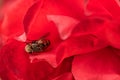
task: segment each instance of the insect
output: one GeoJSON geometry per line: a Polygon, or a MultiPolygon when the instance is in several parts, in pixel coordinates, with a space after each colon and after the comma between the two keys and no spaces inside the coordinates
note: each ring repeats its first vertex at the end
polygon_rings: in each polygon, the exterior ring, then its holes
{"type": "Polygon", "coordinates": [[[50,43],[50,41],[46,39],[40,39],[38,40],[33,41],[29,43],[27,43],[27,45],[25,47],[25,51],[28,53],[32,53],[37,52],[35,53],[40,52],[41,52],[45,50],[45,49],[49,47],[50,43]]]}

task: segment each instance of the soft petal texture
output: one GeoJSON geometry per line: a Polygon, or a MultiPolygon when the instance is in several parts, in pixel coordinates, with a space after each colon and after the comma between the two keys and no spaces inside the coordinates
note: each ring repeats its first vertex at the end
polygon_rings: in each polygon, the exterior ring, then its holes
{"type": "Polygon", "coordinates": [[[47,15],[49,21],[53,21],[56,25],[57,28],[59,32],[59,34],[62,40],[65,40],[66,39],[71,35],[72,31],[74,28],[79,22],[79,21],[71,17],[58,15],[47,15]]]}
{"type": "Polygon", "coordinates": [[[74,80],[72,73],[65,73],[61,75],[54,79],[51,80],[74,80]]]}
{"type": "Polygon", "coordinates": [[[58,66],[59,67],[54,68],[49,64],[45,61],[43,60],[36,62],[31,63],[29,73],[30,71],[31,76],[31,80],[60,80],[60,79],[64,80],[68,79],[69,80],[74,80],[72,74],[70,73],[71,67],[71,60],[73,59],[69,58],[65,60],[64,59],[63,63],[58,66]]]}
{"type": "MultiPolygon", "coordinates": [[[[110,12],[106,10],[106,8],[99,2],[101,1],[92,0],[88,0],[88,3],[86,9],[88,11],[84,12],[86,13],[86,16],[93,16],[102,17],[106,18],[111,19],[111,15],[112,16],[110,12]],[[93,4],[94,4],[94,5],[93,6],[93,4]]],[[[108,0],[106,0],[106,1],[107,1],[108,0]]]]}
{"type": "Polygon", "coordinates": [[[73,0],[75,1],[69,0],[58,0],[58,2],[63,4],[64,6],[68,8],[68,11],[70,8],[71,13],[77,16],[75,17],[78,19],[83,19],[85,15],[84,12],[85,7],[86,9],[86,5],[88,1],[86,0],[73,0]]]}
{"type": "MultiPolygon", "coordinates": [[[[20,79],[27,80],[51,80],[58,77],[59,76],[63,74],[69,72],[71,72],[71,64],[73,59],[72,57],[65,59],[62,63],[57,66],[53,66],[56,65],[55,59],[55,55],[51,54],[45,53],[38,53],[41,54],[35,57],[33,54],[33,56],[28,54],[29,53],[26,53],[24,49],[25,45],[25,43],[15,40],[9,40],[8,43],[1,48],[0,57],[0,77],[4,80],[16,80],[20,79]],[[33,61],[31,63],[31,59],[34,57],[33,61]]],[[[68,75],[68,78],[71,78],[71,80],[73,79],[72,75],[68,75]]],[[[62,77],[62,75],[61,78],[66,79],[66,77],[62,77]]]]}
{"type": "Polygon", "coordinates": [[[72,35],[71,33],[72,37],[74,35],[86,35],[90,34],[99,36],[100,37],[104,37],[103,33],[104,35],[105,33],[104,32],[107,25],[108,27],[109,21],[108,20],[102,17],[90,16],[88,17],[87,17],[81,20],[79,24],[76,25],[72,31],[72,35]],[[103,36],[100,36],[101,35],[103,36]]]}
{"type": "Polygon", "coordinates": [[[57,59],[56,57],[57,61],[57,63],[60,63],[64,58],[80,54],[85,54],[92,51],[98,50],[107,46],[108,45],[105,41],[104,43],[104,40],[99,39],[97,36],[91,35],[81,35],[73,37],[72,37],[65,41],[60,44],[56,51],[57,55],[57,59]]]}
{"type": "Polygon", "coordinates": [[[77,80],[120,80],[119,59],[120,51],[114,48],[120,48],[119,29],[119,15],[120,11],[119,4],[116,0],[98,0],[100,1],[94,0],[73,0],[75,1],[69,0],[30,0],[26,1],[22,0],[10,0],[13,2],[4,5],[3,11],[4,15],[2,15],[0,23],[0,33],[5,39],[4,35],[15,39],[17,40],[9,40],[3,48],[1,48],[0,55],[0,77],[4,80],[16,80],[20,79],[29,80],[74,80],[73,76],[77,80]],[[25,52],[24,48],[27,42],[27,41],[31,41],[40,39],[41,38],[45,38],[51,41],[50,47],[43,52],[40,52],[35,55],[31,55],[25,52]],[[108,45],[113,47],[107,47],[108,45]],[[72,74],[71,72],[72,69],[72,74]]]}
{"type": "Polygon", "coordinates": [[[24,23],[25,31],[27,34],[27,40],[32,40],[30,41],[35,40],[37,40],[41,38],[46,38],[50,40],[53,46],[54,45],[55,45],[61,40],[59,36],[58,31],[55,25],[52,21],[48,21],[47,18],[47,17],[40,4],[42,3],[38,2],[34,4],[28,11],[24,19],[24,23]]]}
{"type": "Polygon", "coordinates": [[[117,2],[118,6],[120,6],[120,4],[119,0],[114,0],[117,2]]]}
{"type": "Polygon", "coordinates": [[[23,79],[27,79],[28,74],[27,76],[28,69],[27,69],[29,62],[29,58],[27,54],[25,52],[24,48],[25,44],[21,42],[19,42],[15,40],[9,40],[9,41],[5,46],[1,48],[0,57],[0,66],[1,64],[0,69],[0,75],[3,79],[4,80],[8,79],[9,80],[23,79]]]}
{"type": "MultiPolygon", "coordinates": [[[[64,59],[64,61],[55,68],[54,69],[52,73],[48,76],[48,80],[57,78],[58,77],[62,75],[67,73],[71,73],[71,67],[72,69],[71,65],[72,66],[73,57],[69,57],[69,58],[64,59]]],[[[62,77],[65,79],[66,79],[66,77],[62,77]]],[[[72,76],[70,78],[74,79],[72,77],[72,76]]]]}
{"type": "MultiPolygon", "coordinates": [[[[23,23],[24,25],[24,29],[26,33],[27,34],[32,21],[34,20],[34,16],[35,18],[37,14],[38,15],[39,10],[37,9],[41,9],[42,5],[43,7],[44,0],[39,0],[41,1],[37,1],[33,3],[27,11],[24,17],[23,23]],[[35,14],[36,14],[36,15],[35,16],[35,14]]],[[[42,19],[43,19],[43,18],[42,17],[42,19]]],[[[44,20],[43,21],[44,23],[44,20]]]]}
{"type": "Polygon", "coordinates": [[[106,48],[96,51],[83,55],[81,55],[75,56],[72,64],[72,72],[75,78],[75,80],[119,80],[120,78],[120,68],[119,70],[120,65],[120,63],[119,65],[120,60],[119,56],[116,54],[120,53],[120,50],[118,50],[114,48],[110,47],[106,47],[106,48]]]}
{"type": "Polygon", "coordinates": [[[56,57],[58,63],[62,61],[63,59],[67,57],[72,56],[79,54],[84,54],[88,52],[100,49],[106,47],[108,45],[109,45],[105,35],[106,27],[107,26],[109,26],[109,20],[108,22],[105,18],[101,17],[89,16],[91,17],[86,17],[86,18],[81,20],[80,23],[75,26],[74,27],[72,30],[72,32],[69,38],[65,40],[61,43],[60,44],[57,49],[56,51],[57,55],[57,59],[56,57]]]}
{"type": "MultiPolygon", "coordinates": [[[[53,39],[53,32],[55,37],[55,33],[57,34],[56,36],[59,36],[57,32],[54,31],[57,31],[56,28],[54,28],[52,27],[56,25],[54,25],[49,21],[47,19],[46,15],[52,15],[50,14],[55,15],[59,15],[66,16],[64,15],[70,16],[76,18],[75,16],[77,16],[73,13],[72,13],[70,9],[62,3],[58,1],[53,0],[49,1],[50,0],[45,0],[41,6],[40,2],[35,3],[28,11],[24,19],[24,25],[25,29],[28,33],[28,39],[31,39],[29,38],[34,37],[34,39],[37,39],[45,35],[46,34],[48,34],[52,36],[53,39]],[[45,27],[40,27],[40,26],[44,26],[45,27]]],[[[75,23],[76,25],[76,22],[75,23]]]]}
{"type": "Polygon", "coordinates": [[[17,36],[23,33],[24,31],[23,24],[23,20],[28,8],[34,3],[32,0],[25,1],[23,0],[15,0],[13,1],[9,4],[4,6],[3,10],[1,11],[3,14],[3,18],[4,16],[3,21],[0,28],[0,33],[3,35],[9,37],[7,38],[17,36]]]}
{"type": "Polygon", "coordinates": [[[25,32],[21,35],[14,38],[19,41],[24,42],[26,41],[26,33],[25,32]]]}
{"type": "Polygon", "coordinates": [[[41,59],[41,61],[33,63],[32,62],[30,66],[29,64],[30,68],[29,72],[30,74],[30,78],[31,76],[30,80],[48,80],[47,77],[53,70],[52,66],[43,60],[43,62],[41,59]]]}
{"type": "Polygon", "coordinates": [[[120,40],[120,28],[119,19],[118,21],[114,21],[108,24],[111,24],[107,26],[109,27],[106,27],[106,32],[105,30],[106,37],[110,44],[111,45],[116,48],[120,49],[120,42],[119,44],[120,40]]]}
{"type": "Polygon", "coordinates": [[[31,55],[29,56],[31,64],[32,63],[37,62],[43,60],[47,61],[50,65],[51,63],[51,66],[55,68],[56,67],[57,67],[56,59],[56,55],[54,50],[52,51],[48,51],[41,53],[38,54],[40,55],[31,55]]]}
{"type": "Polygon", "coordinates": [[[108,0],[100,0],[100,2],[105,9],[111,14],[113,18],[120,18],[120,14],[119,16],[120,12],[120,8],[118,4],[120,3],[117,4],[116,0],[109,0],[109,4],[108,5],[108,0]],[[112,7],[111,5],[112,3],[112,7]]]}
{"type": "Polygon", "coordinates": [[[70,16],[75,18],[77,19],[81,19],[83,16],[84,18],[83,9],[80,7],[84,5],[81,5],[84,3],[84,0],[79,1],[80,0],[75,0],[74,2],[69,0],[46,0],[44,5],[43,8],[44,10],[47,14],[58,15],[70,16]],[[78,2],[77,6],[79,6],[77,10],[76,9],[77,7],[75,6],[77,2],[78,2]],[[79,2],[83,2],[82,4],[79,2]]]}

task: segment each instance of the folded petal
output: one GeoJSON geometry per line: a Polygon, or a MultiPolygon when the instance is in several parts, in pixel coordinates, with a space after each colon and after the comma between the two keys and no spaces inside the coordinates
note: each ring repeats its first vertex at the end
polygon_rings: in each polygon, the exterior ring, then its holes
{"type": "Polygon", "coordinates": [[[107,25],[109,24],[108,21],[108,19],[103,18],[105,17],[95,16],[91,16],[87,17],[83,18],[85,19],[80,20],[78,24],[76,25],[72,31],[72,35],[77,34],[95,34],[93,35],[97,34],[102,34],[107,25]],[[102,33],[101,33],[101,32],[102,32],[102,33]]]}
{"type": "Polygon", "coordinates": [[[40,53],[38,54],[40,55],[31,55],[29,56],[30,60],[31,63],[35,63],[40,61],[43,60],[47,62],[53,67],[55,67],[53,68],[57,67],[56,59],[56,55],[54,50],[50,51],[48,51],[40,53]]]}
{"type": "MultiPolygon", "coordinates": [[[[100,2],[100,0],[99,1],[93,0],[88,0],[88,2],[86,6],[86,13],[85,11],[86,16],[93,16],[102,17],[110,19],[112,18],[112,14],[106,9],[107,8],[103,6],[101,2],[103,1],[100,2]]],[[[112,4],[111,2],[110,6],[112,4]]],[[[108,5],[107,3],[105,4],[108,5]]],[[[105,1],[107,2],[107,0],[105,1]]],[[[103,2],[105,2],[104,0],[103,2]]],[[[110,8],[109,7],[109,9],[110,9],[110,8]]]]}
{"type": "Polygon", "coordinates": [[[49,21],[53,21],[56,25],[57,28],[61,39],[64,40],[68,38],[68,36],[69,38],[73,30],[79,22],[79,21],[73,18],[68,16],[56,15],[47,15],[49,21]]]}
{"type": "Polygon", "coordinates": [[[117,0],[108,0],[110,1],[106,0],[100,0],[101,5],[111,14],[113,18],[120,18],[120,14],[119,16],[120,12],[120,5],[119,7],[120,2],[117,2],[117,0]],[[109,1],[109,5],[108,3],[109,1]],[[111,7],[111,5],[112,5],[112,6],[111,7]]]}
{"type": "Polygon", "coordinates": [[[44,7],[45,10],[47,14],[50,14],[54,15],[52,14],[56,15],[54,14],[60,15],[69,16],[73,17],[77,19],[82,19],[80,18],[84,17],[83,10],[84,5],[83,7],[84,3],[84,0],[79,1],[79,0],[72,1],[68,0],[59,0],[55,1],[57,0],[52,0],[48,1],[46,0],[44,7]]]}
{"type": "MultiPolygon", "coordinates": [[[[57,28],[54,27],[56,23],[57,21],[55,23],[55,21],[57,17],[55,18],[56,17],[52,17],[52,21],[51,21],[50,17],[51,18],[49,15],[51,15],[55,16],[60,15],[61,17],[59,19],[63,17],[64,16],[68,16],[68,17],[70,16],[76,18],[75,16],[76,16],[70,9],[70,8],[61,2],[53,0],[49,1],[50,0],[47,0],[43,1],[42,5],[39,0],[38,2],[37,2],[31,6],[26,14],[25,18],[24,19],[24,25],[25,29],[28,33],[27,32],[28,36],[28,39],[32,39],[30,38],[34,39],[32,38],[37,39],[39,34],[39,39],[41,36],[45,36],[43,35],[48,34],[50,35],[54,33],[54,36],[59,36],[57,28]],[[54,22],[55,24],[53,24],[54,22]],[[55,35],[56,34],[58,35],[55,35]],[[53,23],[52,22],[53,21],[53,23]]],[[[68,21],[69,21],[69,23],[72,21],[74,22],[70,23],[73,25],[76,24],[77,20],[73,19],[75,20],[72,20],[72,18],[69,20],[67,19],[66,22],[65,21],[64,24],[66,23],[66,24],[68,24],[67,20],[68,21]]],[[[61,22],[62,23],[58,23],[62,25],[63,23],[61,22]]],[[[55,26],[59,26],[58,24],[55,26]]],[[[65,18],[66,20],[66,17],[64,17],[65,18]]],[[[67,27],[68,25],[65,26],[67,27]]]]}
{"type": "MultiPolygon", "coordinates": [[[[48,76],[53,70],[52,66],[45,61],[44,60],[42,61],[41,59],[41,61],[33,63],[31,63],[29,67],[31,67],[29,69],[30,79],[28,80],[49,80],[47,78],[48,76]]],[[[29,76],[28,75],[28,77],[29,77],[29,76]]]]}
{"type": "Polygon", "coordinates": [[[120,27],[119,20],[119,19],[114,21],[110,23],[109,23],[108,27],[106,27],[105,33],[107,40],[111,46],[115,47],[116,48],[120,49],[120,42],[119,44],[120,40],[120,31],[119,33],[120,28],[119,25],[120,27]]]}
{"type": "Polygon", "coordinates": [[[120,61],[119,56],[116,54],[120,53],[120,50],[117,50],[111,47],[106,47],[106,48],[96,51],[83,55],[81,55],[75,56],[75,57],[72,64],[72,71],[73,75],[75,78],[75,80],[119,80],[120,78],[120,67],[119,69],[120,65],[119,63],[120,61]]]}
{"type": "Polygon", "coordinates": [[[24,48],[25,44],[21,42],[19,42],[15,40],[10,40],[6,45],[1,48],[0,55],[0,66],[1,64],[0,69],[0,74],[1,74],[3,79],[8,78],[10,80],[23,79],[27,79],[28,74],[27,76],[29,62],[29,58],[27,54],[25,52],[24,48]]]}
{"type": "MultiPolygon", "coordinates": [[[[60,75],[61,77],[62,75],[67,73],[71,73],[71,69],[73,58],[74,57],[71,57],[64,59],[62,63],[56,66],[58,67],[54,68],[54,69],[50,75],[48,76],[48,80],[55,79],[58,77],[58,79],[60,75]]],[[[65,77],[65,79],[66,79],[66,78],[65,77]]]]}
{"type": "Polygon", "coordinates": [[[51,80],[74,80],[72,73],[65,73],[59,76],[54,79],[51,80]]]}
{"type": "Polygon", "coordinates": [[[72,37],[61,43],[57,49],[56,48],[56,52],[57,56],[56,57],[58,65],[64,58],[80,54],[85,54],[89,52],[98,50],[107,46],[108,45],[105,41],[98,37],[94,35],[89,34],[87,35],[79,35],[72,37]]]}
{"type": "Polygon", "coordinates": [[[10,0],[12,1],[8,1],[6,5],[5,4],[0,12],[1,15],[2,13],[3,19],[0,29],[0,33],[5,36],[9,37],[13,37],[17,35],[17,36],[23,33],[24,31],[23,24],[23,20],[28,8],[34,3],[33,0],[23,1],[25,0],[10,0]]]}
{"type": "MultiPolygon", "coordinates": [[[[45,11],[43,6],[45,5],[43,4],[39,1],[37,2],[31,6],[31,7],[28,11],[24,19],[24,23],[23,21],[24,25],[25,31],[27,34],[27,40],[32,40],[30,41],[35,40],[37,40],[41,38],[46,38],[50,40],[52,45],[56,45],[53,43],[57,43],[56,44],[60,41],[60,37],[59,36],[58,31],[55,24],[51,21],[48,21],[46,13],[47,10],[45,11]]],[[[48,3],[47,1],[46,3],[48,3]]]]}
{"type": "Polygon", "coordinates": [[[37,55],[33,56],[35,55],[30,55],[27,53],[26,53],[24,49],[26,44],[22,42],[15,40],[9,40],[6,45],[4,45],[0,51],[0,76],[1,78],[7,80],[5,79],[12,80],[24,79],[27,80],[47,80],[52,79],[64,73],[69,72],[71,71],[71,67],[72,59],[74,58],[69,58],[63,61],[59,66],[57,65],[56,64],[56,57],[54,53],[55,52],[47,52],[47,51],[42,53],[42,52],[37,55]],[[32,62],[29,61],[31,60],[32,62]]]}

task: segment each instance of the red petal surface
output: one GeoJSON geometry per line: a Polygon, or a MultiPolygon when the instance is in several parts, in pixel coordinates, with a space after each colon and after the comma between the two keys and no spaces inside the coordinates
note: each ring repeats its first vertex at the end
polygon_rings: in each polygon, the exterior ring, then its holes
{"type": "Polygon", "coordinates": [[[108,0],[110,1],[106,0],[100,0],[100,2],[105,9],[114,17],[112,18],[120,18],[120,14],[119,16],[120,12],[120,5],[119,7],[120,1],[119,3],[115,2],[118,0],[108,0]],[[109,4],[108,5],[108,3],[109,3],[109,4]],[[112,5],[112,6],[111,7],[111,5],[112,5]]]}
{"type": "Polygon", "coordinates": [[[40,60],[36,62],[31,63],[30,70],[31,75],[32,79],[33,80],[53,80],[56,79],[54,80],[58,79],[56,80],[63,79],[63,80],[68,79],[73,80],[73,77],[71,73],[70,74],[71,68],[71,66],[73,58],[71,57],[72,58],[68,58],[63,61],[60,65],[55,68],[54,68],[43,59],[40,60]]]}
{"type": "MultiPolygon", "coordinates": [[[[111,15],[112,16],[110,12],[108,11],[107,10],[100,2],[100,0],[99,1],[93,0],[88,0],[88,3],[86,9],[87,10],[86,15],[89,16],[93,16],[102,17],[106,18],[111,19],[111,15]]],[[[106,0],[106,1],[107,1],[108,0],[106,0]]]]}
{"type": "Polygon", "coordinates": [[[72,73],[65,73],[61,75],[54,79],[52,80],[74,80],[72,73]]]}
{"type": "MultiPolygon", "coordinates": [[[[72,59],[74,58],[69,58],[64,60],[59,66],[56,66],[55,57],[55,55],[48,53],[44,54],[46,53],[39,53],[41,54],[35,57],[38,57],[38,59],[35,58],[31,63],[30,60],[31,58],[32,56],[25,52],[24,47],[25,47],[25,43],[20,42],[15,40],[9,40],[9,42],[1,49],[0,56],[0,77],[4,80],[8,79],[9,80],[16,80],[20,79],[29,80],[47,80],[52,79],[61,75],[62,74],[67,73],[65,72],[69,72],[71,71],[71,67],[72,59]],[[30,59],[29,58],[30,56],[30,59]],[[50,59],[47,59],[48,58],[50,59]]],[[[66,77],[62,77],[60,78],[65,78],[66,80],[66,77]]],[[[69,79],[69,76],[68,77],[69,79]]]]}
{"type": "MultiPolygon", "coordinates": [[[[52,15],[50,14],[55,15],[62,15],[66,16],[64,15],[70,16],[76,18],[75,16],[76,16],[69,7],[64,4],[64,2],[62,3],[58,1],[52,0],[51,1],[47,0],[45,2],[44,0],[42,4],[39,2],[35,3],[28,11],[25,17],[24,21],[24,25],[25,29],[28,33],[28,39],[37,39],[45,35],[46,34],[48,34],[56,41],[55,39],[60,37],[56,37],[59,36],[57,28],[55,28],[55,27],[56,21],[54,25],[51,21],[48,21],[47,16],[52,15]],[[54,38],[55,37],[57,38],[54,38]]],[[[58,25],[58,24],[56,25],[57,27],[58,25]]],[[[66,23],[65,21],[64,23],[66,23]]]]}
{"type": "Polygon", "coordinates": [[[26,38],[25,36],[19,36],[19,41],[13,40],[8,40],[5,46],[1,49],[0,54],[0,77],[4,80],[16,80],[20,79],[29,80],[74,80],[73,75],[76,80],[120,80],[119,74],[120,72],[119,67],[120,67],[119,63],[119,59],[120,51],[115,48],[119,48],[120,48],[119,29],[119,12],[120,14],[119,2],[115,0],[98,0],[100,1],[92,0],[73,0],[75,1],[69,0],[30,0],[26,1],[22,0],[7,0],[3,6],[0,12],[0,26],[1,40],[9,37],[13,38],[24,33],[24,31],[27,35],[27,40],[37,40],[41,38],[45,38],[51,41],[50,47],[44,52],[40,52],[39,55],[29,55],[24,51],[25,43],[21,42],[23,37],[26,38]],[[116,47],[105,47],[109,45],[116,47]],[[75,56],[74,60],[71,56],[75,56]],[[70,72],[72,67],[72,73],[70,72]]]}
{"type": "MultiPolygon", "coordinates": [[[[31,78],[29,79],[32,80],[49,80],[47,78],[49,74],[53,71],[53,69],[50,64],[49,65],[46,61],[42,60],[44,61],[40,61],[35,63],[31,63],[29,73],[31,78]]],[[[28,75],[28,77],[29,77],[29,76],[28,75]]]]}
{"type": "Polygon", "coordinates": [[[73,58],[70,58],[66,59],[62,62],[64,63],[62,63],[58,66],[55,68],[54,68],[49,64],[45,61],[41,59],[41,61],[31,63],[29,73],[30,71],[31,77],[32,79],[30,80],[61,80],[59,79],[66,80],[67,79],[74,80],[72,74],[70,73],[71,69],[71,62],[73,58]]]}
{"type": "Polygon", "coordinates": [[[25,79],[27,79],[27,74],[28,70],[27,68],[29,64],[29,59],[27,54],[25,54],[25,52],[24,48],[25,44],[21,42],[19,42],[15,40],[10,40],[7,45],[6,45],[1,49],[0,56],[0,66],[1,64],[0,69],[0,75],[2,76],[3,80],[7,80],[5,79],[8,78],[8,80],[25,79]]]}
{"type": "Polygon", "coordinates": [[[0,28],[0,33],[1,33],[6,36],[9,37],[14,37],[14,36],[22,34],[24,31],[23,24],[23,20],[28,8],[32,5],[30,4],[33,4],[33,1],[31,0],[27,1],[21,0],[15,0],[5,5],[4,6],[2,11],[4,18],[2,24],[0,28]]]}
{"type": "Polygon", "coordinates": [[[108,24],[111,24],[107,26],[109,27],[106,27],[106,32],[105,30],[106,37],[110,44],[111,45],[116,48],[120,49],[120,42],[119,44],[120,40],[120,28],[119,19],[114,21],[108,24]]]}
{"type": "Polygon", "coordinates": [[[92,52],[88,54],[75,56],[75,57],[72,64],[72,72],[76,80],[119,80],[120,78],[120,68],[119,70],[120,65],[119,63],[120,61],[119,56],[116,54],[120,53],[120,50],[115,49],[111,47],[109,47],[96,51],[92,52]]]}
{"type": "Polygon", "coordinates": [[[105,47],[109,44],[107,44],[108,40],[107,42],[106,37],[104,34],[105,34],[106,26],[110,26],[108,25],[109,23],[103,19],[95,17],[88,17],[90,18],[86,18],[86,19],[81,21],[79,25],[78,23],[77,27],[76,25],[72,31],[72,33],[70,37],[62,42],[59,46],[56,51],[57,55],[57,62],[61,61],[62,60],[67,57],[72,56],[79,54],[83,54],[88,52],[100,49],[105,47]]]}
{"type": "Polygon", "coordinates": [[[107,46],[106,42],[103,42],[105,41],[100,39],[96,36],[92,35],[79,35],[81,36],[72,37],[67,40],[59,45],[58,49],[56,50],[57,54],[57,58],[56,58],[58,63],[62,61],[63,59],[67,57],[76,55],[81,54],[85,54],[92,51],[98,50],[107,46]]]}

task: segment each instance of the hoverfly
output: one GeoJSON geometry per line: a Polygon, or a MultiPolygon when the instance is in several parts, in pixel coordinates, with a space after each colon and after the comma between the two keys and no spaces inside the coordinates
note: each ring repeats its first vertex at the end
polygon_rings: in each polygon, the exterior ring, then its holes
{"type": "Polygon", "coordinates": [[[46,39],[40,38],[42,39],[36,40],[26,44],[25,49],[26,52],[29,53],[34,53],[35,51],[35,53],[44,51],[45,49],[49,47],[50,43],[50,41],[46,39]]]}

